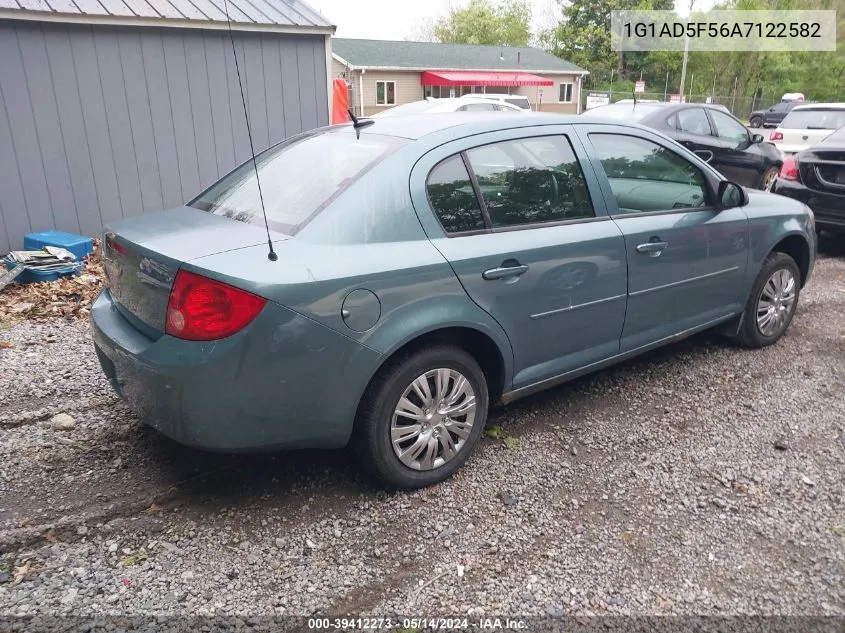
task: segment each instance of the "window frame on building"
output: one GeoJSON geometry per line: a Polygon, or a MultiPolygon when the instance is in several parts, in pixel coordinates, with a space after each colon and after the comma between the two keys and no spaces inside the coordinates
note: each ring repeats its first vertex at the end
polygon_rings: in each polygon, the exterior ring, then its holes
{"type": "Polygon", "coordinates": [[[574,82],[569,81],[567,82],[559,82],[558,99],[558,103],[574,103],[574,82]],[[561,99],[561,92],[564,86],[568,86],[568,99],[561,99]]]}
{"type": "Polygon", "coordinates": [[[396,80],[375,80],[375,99],[376,105],[396,105],[396,80]],[[383,84],[382,95],[382,101],[379,100],[379,85],[383,84]],[[388,91],[388,84],[392,84],[392,93],[388,91]]]}

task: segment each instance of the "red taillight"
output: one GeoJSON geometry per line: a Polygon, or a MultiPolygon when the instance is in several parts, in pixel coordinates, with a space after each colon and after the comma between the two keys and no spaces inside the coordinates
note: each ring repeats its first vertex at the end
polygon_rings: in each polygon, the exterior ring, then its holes
{"type": "Polygon", "coordinates": [[[118,243],[113,234],[107,234],[106,237],[106,247],[108,251],[116,253],[125,256],[127,252],[126,248],[119,243],[118,243]]]}
{"type": "Polygon", "coordinates": [[[797,181],[799,177],[798,172],[798,164],[794,157],[787,157],[780,170],[779,177],[784,180],[797,181]]]}
{"type": "Polygon", "coordinates": [[[168,335],[182,339],[203,341],[220,339],[230,336],[239,331],[254,319],[266,304],[266,300],[253,294],[185,270],[179,270],[170,293],[165,330],[168,335]]]}
{"type": "Polygon", "coordinates": [[[783,140],[784,137],[782,132],[776,130],[771,132],[769,139],[771,141],[778,141],[783,140]]]}

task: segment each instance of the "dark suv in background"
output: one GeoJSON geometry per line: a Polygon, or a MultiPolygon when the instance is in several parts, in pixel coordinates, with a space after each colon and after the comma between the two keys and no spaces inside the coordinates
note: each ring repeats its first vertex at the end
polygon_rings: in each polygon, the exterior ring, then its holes
{"type": "Polygon", "coordinates": [[[773,105],[767,109],[754,111],[751,114],[749,120],[749,127],[755,128],[766,127],[776,127],[795,106],[803,102],[792,101],[778,103],[773,105]]]}

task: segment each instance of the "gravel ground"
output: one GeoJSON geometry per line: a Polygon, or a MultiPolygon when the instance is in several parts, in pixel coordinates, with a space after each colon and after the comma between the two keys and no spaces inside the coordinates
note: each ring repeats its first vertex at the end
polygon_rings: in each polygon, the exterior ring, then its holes
{"type": "Polygon", "coordinates": [[[484,438],[473,459],[450,482],[409,494],[386,493],[362,475],[344,451],[240,457],[208,455],[177,446],[140,425],[112,394],[98,367],[85,325],[77,322],[21,323],[0,334],[12,347],[0,351],[0,615],[45,614],[298,614],[350,613],[436,615],[742,614],[845,615],[845,248],[827,243],[788,335],[776,346],[754,353],[733,348],[705,334],[492,413],[500,438],[484,438]]]}

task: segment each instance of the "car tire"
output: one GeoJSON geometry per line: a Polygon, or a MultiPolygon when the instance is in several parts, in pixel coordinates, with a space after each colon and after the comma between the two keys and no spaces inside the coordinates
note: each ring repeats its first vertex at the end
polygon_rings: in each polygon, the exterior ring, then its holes
{"type": "Polygon", "coordinates": [[[758,189],[769,192],[771,191],[780,171],[778,167],[771,167],[763,173],[759,182],[758,189]]]}
{"type": "Polygon", "coordinates": [[[489,407],[489,394],[485,375],[475,359],[460,347],[439,344],[397,357],[380,370],[367,389],[358,412],[352,440],[353,447],[364,469],[391,487],[399,489],[416,489],[442,482],[453,475],[469,457],[483,431],[489,407]],[[441,412],[451,409],[468,408],[470,397],[475,399],[470,413],[443,418],[441,412]],[[406,401],[403,411],[423,416],[419,421],[401,415],[398,410],[402,398],[406,401]],[[466,388],[450,406],[449,400],[457,393],[461,378],[466,380],[466,388]],[[421,397],[426,385],[431,396],[426,410],[426,400],[421,397]],[[438,376],[445,377],[445,388],[439,388],[438,376]],[[418,460],[413,454],[420,446],[424,446],[418,460]],[[447,459],[449,445],[455,452],[447,459]],[[399,458],[400,451],[407,462],[399,458]]]}
{"type": "Polygon", "coordinates": [[[763,120],[762,118],[758,116],[753,116],[749,121],[749,126],[753,128],[759,128],[763,126],[763,120]]]}
{"type": "Polygon", "coordinates": [[[745,347],[755,349],[765,347],[774,344],[784,335],[794,316],[800,296],[800,271],[794,259],[785,253],[774,252],[769,254],[763,264],[747,301],[741,322],[735,338],[736,342],[745,347]],[[777,323],[764,320],[767,312],[777,323]],[[765,310],[764,299],[774,311],[765,310]],[[785,297],[791,297],[787,305],[785,297]]]}

